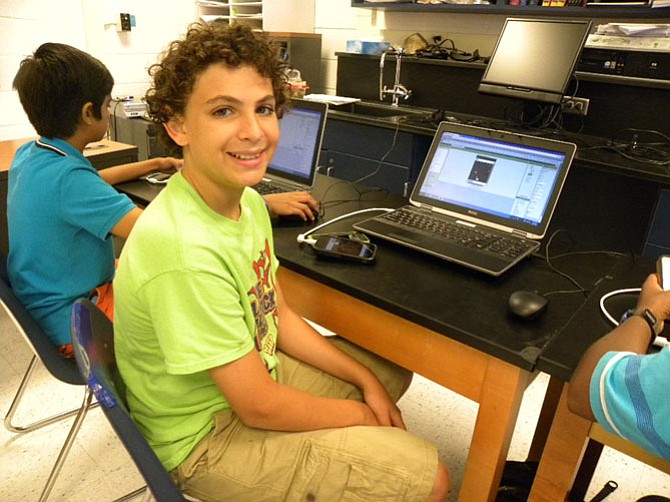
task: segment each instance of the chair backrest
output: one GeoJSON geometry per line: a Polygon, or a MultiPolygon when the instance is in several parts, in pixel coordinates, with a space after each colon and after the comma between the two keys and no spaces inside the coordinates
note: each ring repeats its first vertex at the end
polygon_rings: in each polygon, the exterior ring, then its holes
{"type": "Polygon", "coordinates": [[[114,349],[113,324],[93,303],[86,299],[76,300],[73,307],[71,321],[71,329],[75,356],[81,372],[94,393],[113,428],[131,456],[155,498],[160,501],[175,501],[182,502],[186,500],[169,475],[130,416],[125,398],[125,386],[116,364],[114,349]]]}
{"type": "Polygon", "coordinates": [[[37,356],[52,375],[56,378],[66,383],[78,385],[85,385],[86,383],[78,369],[74,359],[66,359],[60,355],[57,348],[15,295],[11,287],[6,268],[6,257],[0,254],[0,299],[5,310],[10,318],[37,356]]]}

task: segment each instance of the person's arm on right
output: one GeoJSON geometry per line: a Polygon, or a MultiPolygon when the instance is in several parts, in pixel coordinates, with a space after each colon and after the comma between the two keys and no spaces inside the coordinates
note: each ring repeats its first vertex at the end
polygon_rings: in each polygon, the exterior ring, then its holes
{"type": "MultiPolygon", "coordinates": [[[[639,316],[631,316],[623,323],[589,347],[582,357],[571,378],[568,395],[568,406],[571,411],[590,420],[595,420],[590,404],[589,393],[591,378],[598,363],[605,354],[612,351],[631,352],[644,355],[648,350],[650,335],[650,328],[646,321],[639,316]]],[[[644,282],[637,305],[638,310],[649,309],[661,322],[670,316],[670,292],[666,292],[661,289],[656,274],[651,274],[644,282]]]]}

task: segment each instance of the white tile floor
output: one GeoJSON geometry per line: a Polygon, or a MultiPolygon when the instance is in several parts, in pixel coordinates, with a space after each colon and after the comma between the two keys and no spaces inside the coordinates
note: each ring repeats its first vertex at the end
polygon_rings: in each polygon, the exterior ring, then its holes
{"type": "MultiPolygon", "coordinates": [[[[144,484],[141,477],[99,410],[94,408],[88,415],[49,500],[68,502],[103,502],[112,500],[144,484]]],[[[438,444],[441,457],[450,469],[455,488],[449,500],[456,500],[476,413],[475,404],[417,375],[409,390],[400,403],[408,428],[438,444]]],[[[36,501],[71,425],[71,419],[25,435],[12,434],[0,426],[0,502],[36,501]]],[[[611,478],[620,486],[606,501],[611,502],[629,502],[647,494],[670,494],[670,477],[614,451],[606,449],[587,495],[587,501],[611,478]]],[[[30,350],[2,311],[0,317],[0,411],[4,417],[31,355],[30,350]]],[[[78,407],[83,397],[83,389],[56,381],[39,365],[34,375],[33,386],[25,393],[24,406],[15,418],[20,422],[22,417],[30,419],[34,413],[78,407]]],[[[525,460],[548,379],[547,375],[540,375],[526,391],[508,459],[525,460]]]]}

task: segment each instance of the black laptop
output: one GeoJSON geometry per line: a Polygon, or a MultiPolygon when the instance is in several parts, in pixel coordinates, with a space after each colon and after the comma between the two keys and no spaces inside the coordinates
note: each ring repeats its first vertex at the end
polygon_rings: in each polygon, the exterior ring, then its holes
{"type": "Polygon", "coordinates": [[[295,191],[308,191],[312,189],[315,181],[328,107],[327,103],[294,99],[291,107],[280,120],[280,141],[276,151],[269,164],[265,177],[261,183],[253,187],[262,195],[295,191]]]}
{"type": "Polygon", "coordinates": [[[442,122],[439,126],[410,198],[410,205],[355,224],[356,230],[496,276],[506,271],[536,250],[547,229],[577,147],[571,143],[494,129],[442,122]]]}

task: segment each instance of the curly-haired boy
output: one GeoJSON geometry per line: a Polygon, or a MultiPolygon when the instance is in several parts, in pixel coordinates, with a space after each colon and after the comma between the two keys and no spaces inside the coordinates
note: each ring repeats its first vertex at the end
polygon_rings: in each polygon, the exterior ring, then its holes
{"type": "Polygon", "coordinates": [[[412,374],[349,343],[322,337],[289,307],[279,285],[270,222],[261,196],[249,187],[260,181],[279,141],[278,117],[286,105],[284,68],[265,37],[242,26],[198,25],[191,28],[183,39],[172,43],[161,62],[152,68],[153,86],[146,97],[153,119],[163,125],[175,152],[182,152],[185,166],[149,206],[124,247],[115,284],[117,294],[115,340],[118,366],[125,381],[130,411],[157,454],[184,492],[201,500],[443,500],[450,484],[434,445],[407,432],[395,402],[408,386],[412,374]]]}

